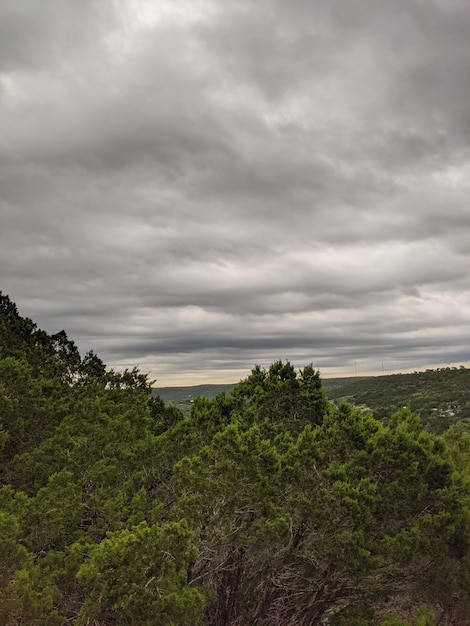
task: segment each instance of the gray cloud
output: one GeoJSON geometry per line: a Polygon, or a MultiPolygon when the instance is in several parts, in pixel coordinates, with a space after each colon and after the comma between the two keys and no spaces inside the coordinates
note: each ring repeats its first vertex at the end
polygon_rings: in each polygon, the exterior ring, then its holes
{"type": "Polygon", "coordinates": [[[51,332],[65,328],[83,351],[93,348],[113,367],[139,366],[164,384],[239,379],[255,364],[288,357],[298,366],[312,361],[325,375],[386,370],[414,369],[469,361],[470,311],[470,232],[469,41],[470,11],[466,0],[379,0],[296,2],[223,0],[142,1],[52,1],[40,9],[30,0],[0,0],[0,288],[18,303],[20,310],[51,332]]]}

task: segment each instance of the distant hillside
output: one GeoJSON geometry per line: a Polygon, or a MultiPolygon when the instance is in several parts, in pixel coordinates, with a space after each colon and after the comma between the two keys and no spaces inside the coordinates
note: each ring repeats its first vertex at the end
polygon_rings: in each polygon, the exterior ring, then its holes
{"type": "Polygon", "coordinates": [[[366,377],[345,377],[343,378],[332,378],[322,379],[322,385],[325,391],[329,397],[338,390],[350,385],[357,383],[366,379],[366,377]]]}
{"type": "MultiPolygon", "coordinates": [[[[422,423],[434,432],[441,433],[454,423],[465,418],[470,418],[470,369],[463,367],[457,368],[444,368],[409,374],[398,374],[378,376],[334,378],[323,379],[322,384],[330,400],[336,401],[345,399],[364,410],[371,410],[376,418],[386,422],[394,412],[406,405],[421,415],[422,423]]],[[[230,393],[237,383],[230,384],[213,384],[189,386],[154,388],[153,393],[160,396],[164,401],[176,405],[187,413],[191,403],[198,395],[212,399],[221,392],[230,393]]]]}
{"type": "MultiPolygon", "coordinates": [[[[173,386],[153,388],[153,396],[160,396],[166,402],[173,404],[177,406],[186,412],[189,408],[189,406],[194,399],[199,396],[205,397],[211,399],[220,393],[224,392],[228,395],[238,383],[228,383],[226,384],[210,384],[190,386],[173,386]]],[[[344,378],[331,378],[322,380],[323,387],[328,395],[345,386],[364,380],[364,377],[348,377],[344,378]]]]}
{"type": "Polygon", "coordinates": [[[331,400],[346,399],[357,406],[371,410],[376,418],[386,422],[393,413],[404,406],[410,407],[412,411],[420,414],[423,424],[433,432],[441,433],[454,423],[465,418],[470,418],[470,369],[461,366],[460,368],[442,368],[420,372],[369,377],[332,389],[325,388],[331,400]]]}
{"type": "Polygon", "coordinates": [[[162,387],[153,389],[153,394],[161,397],[165,402],[169,402],[175,404],[182,404],[189,403],[197,397],[201,396],[209,398],[213,398],[217,395],[222,392],[230,393],[234,388],[236,383],[231,384],[212,384],[189,386],[162,387]]]}

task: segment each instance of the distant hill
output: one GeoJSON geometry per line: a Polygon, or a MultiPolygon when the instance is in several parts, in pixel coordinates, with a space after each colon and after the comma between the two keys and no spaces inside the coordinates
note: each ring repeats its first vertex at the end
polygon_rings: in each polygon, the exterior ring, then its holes
{"type": "Polygon", "coordinates": [[[440,434],[451,425],[465,418],[470,418],[470,369],[462,366],[458,368],[442,368],[407,374],[397,374],[364,378],[332,389],[325,388],[330,399],[335,401],[345,399],[365,410],[371,410],[376,418],[386,422],[396,411],[405,406],[410,407],[412,411],[420,414],[423,424],[430,430],[440,434]]]}
{"type": "MultiPolygon", "coordinates": [[[[323,379],[322,384],[330,400],[337,401],[345,399],[366,411],[372,411],[375,417],[386,422],[393,413],[404,406],[410,407],[413,411],[420,414],[423,423],[434,432],[440,433],[459,420],[470,417],[470,369],[462,366],[458,368],[442,368],[407,374],[397,374],[378,376],[331,378],[323,379]]],[[[230,393],[237,383],[230,384],[212,384],[189,386],[154,388],[153,393],[160,396],[164,401],[177,405],[185,412],[189,411],[190,404],[198,396],[213,398],[221,392],[230,393]]]]}
{"type": "Polygon", "coordinates": [[[328,396],[345,387],[363,381],[368,377],[344,377],[342,378],[332,378],[322,379],[322,385],[324,389],[328,396]]]}
{"type": "MultiPolygon", "coordinates": [[[[152,393],[161,397],[165,402],[169,402],[175,404],[187,404],[199,396],[213,398],[221,392],[230,393],[237,383],[229,383],[225,384],[210,384],[190,386],[173,386],[154,388],[152,393]]],[[[346,378],[332,378],[322,380],[322,384],[327,394],[352,383],[355,383],[364,379],[363,377],[348,377],[346,378]]]]}
{"type": "Polygon", "coordinates": [[[201,396],[209,398],[213,398],[221,392],[230,393],[237,383],[232,384],[210,384],[189,386],[162,387],[153,389],[153,394],[161,397],[165,402],[169,402],[175,404],[188,404],[197,397],[201,396]]]}

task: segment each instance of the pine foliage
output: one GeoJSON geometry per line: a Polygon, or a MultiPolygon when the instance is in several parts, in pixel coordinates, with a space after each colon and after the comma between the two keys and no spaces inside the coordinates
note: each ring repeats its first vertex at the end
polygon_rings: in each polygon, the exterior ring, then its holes
{"type": "Polygon", "coordinates": [[[277,362],[267,369],[258,367],[230,393],[194,400],[189,417],[152,395],[149,378],[137,370],[110,371],[92,351],[83,357],[64,331],[50,336],[20,314],[8,297],[0,294],[0,625],[190,626],[283,625],[429,626],[470,623],[470,552],[469,535],[470,493],[470,441],[465,423],[452,427],[441,436],[429,433],[410,409],[398,410],[386,424],[346,403],[332,404],[327,399],[318,373],[310,365],[298,372],[289,362],[277,362]]]}

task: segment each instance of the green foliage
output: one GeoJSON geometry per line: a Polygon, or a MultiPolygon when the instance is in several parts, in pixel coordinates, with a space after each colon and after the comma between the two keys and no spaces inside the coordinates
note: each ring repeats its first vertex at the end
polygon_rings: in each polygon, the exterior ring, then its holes
{"type": "Polygon", "coordinates": [[[249,377],[237,385],[232,393],[232,397],[238,401],[238,406],[243,407],[245,411],[255,415],[257,420],[267,419],[274,424],[279,423],[293,431],[301,429],[306,423],[317,424],[321,423],[327,410],[328,402],[322,387],[319,372],[313,370],[312,366],[307,366],[298,374],[289,362],[276,361],[267,371],[256,365],[249,377]]]}
{"type": "Polygon", "coordinates": [[[72,473],[66,470],[49,476],[47,485],[39,490],[36,496],[28,501],[23,510],[24,542],[30,551],[37,554],[42,554],[52,550],[62,550],[73,541],[82,517],[82,510],[81,493],[77,486],[72,480],[72,473]]]}
{"type": "Polygon", "coordinates": [[[160,626],[195,625],[200,621],[204,605],[202,593],[186,583],[188,562],[196,556],[191,534],[184,521],[149,526],[144,522],[130,528],[107,534],[106,538],[91,549],[89,557],[78,570],[77,577],[86,592],[86,599],[81,608],[77,625],[87,625],[92,620],[112,621],[116,624],[135,626],[153,625],[157,616],[160,626]]]}
{"type": "Polygon", "coordinates": [[[361,408],[365,407],[373,412],[377,419],[387,422],[395,412],[404,407],[409,407],[413,413],[420,415],[423,424],[428,430],[440,434],[452,425],[463,419],[470,418],[470,368],[442,368],[409,374],[400,374],[352,379],[349,384],[344,384],[348,379],[343,379],[342,384],[328,388],[328,397],[333,400],[346,399],[361,408]]]}
{"type": "Polygon", "coordinates": [[[429,607],[422,605],[417,608],[415,616],[408,621],[392,613],[385,615],[383,619],[380,622],[378,626],[436,626],[436,618],[434,612],[429,607]]]}
{"type": "Polygon", "coordinates": [[[1,593],[0,614],[0,622],[6,626],[15,626],[19,624],[27,624],[33,626],[62,626],[64,622],[63,616],[57,611],[56,602],[60,595],[59,590],[55,583],[56,575],[44,565],[35,563],[32,553],[15,571],[1,593]]]}
{"type": "Polygon", "coordinates": [[[470,428],[464,420],[439,437],[425,429],[415,411],[399,409],[382,421],[346,403],[329,404],[318,374],[310,365],[300,371],[279,360],[266,370],[258,367],[229,394],[195,398],[187,415],[151,394],[150,380],[136,369],[120,373],[109,371],[92,351],[83,358],[64,332],[49,335],[21,316],[7,297],[0,294],[0,450],[2,454],[0,497],[0,623],[9,626],[21,624],[174,625],[233,626],[237,624],[304,626],[315,624],[370,626],[433,626],[438,623],[467,623],[470,612],[470,428]]]}
{"type": "Polygon", "coordinates": [[[6,626],[13,626],[19,623],[26,623],[34,625],[45,624],[52,626],[58,625],[63,623],[55,608],[55,602],[60,594],[55,582],[56,575],[49,569],[47,562],[37,563],[33,553],[29,552],[22,543],[22,525],[19,516],[11,512],[16,510],[20,515],[28,499],[21,497],[16,498],[9,488],[4,487],[0,494],[0,623],[6,626]]]}

